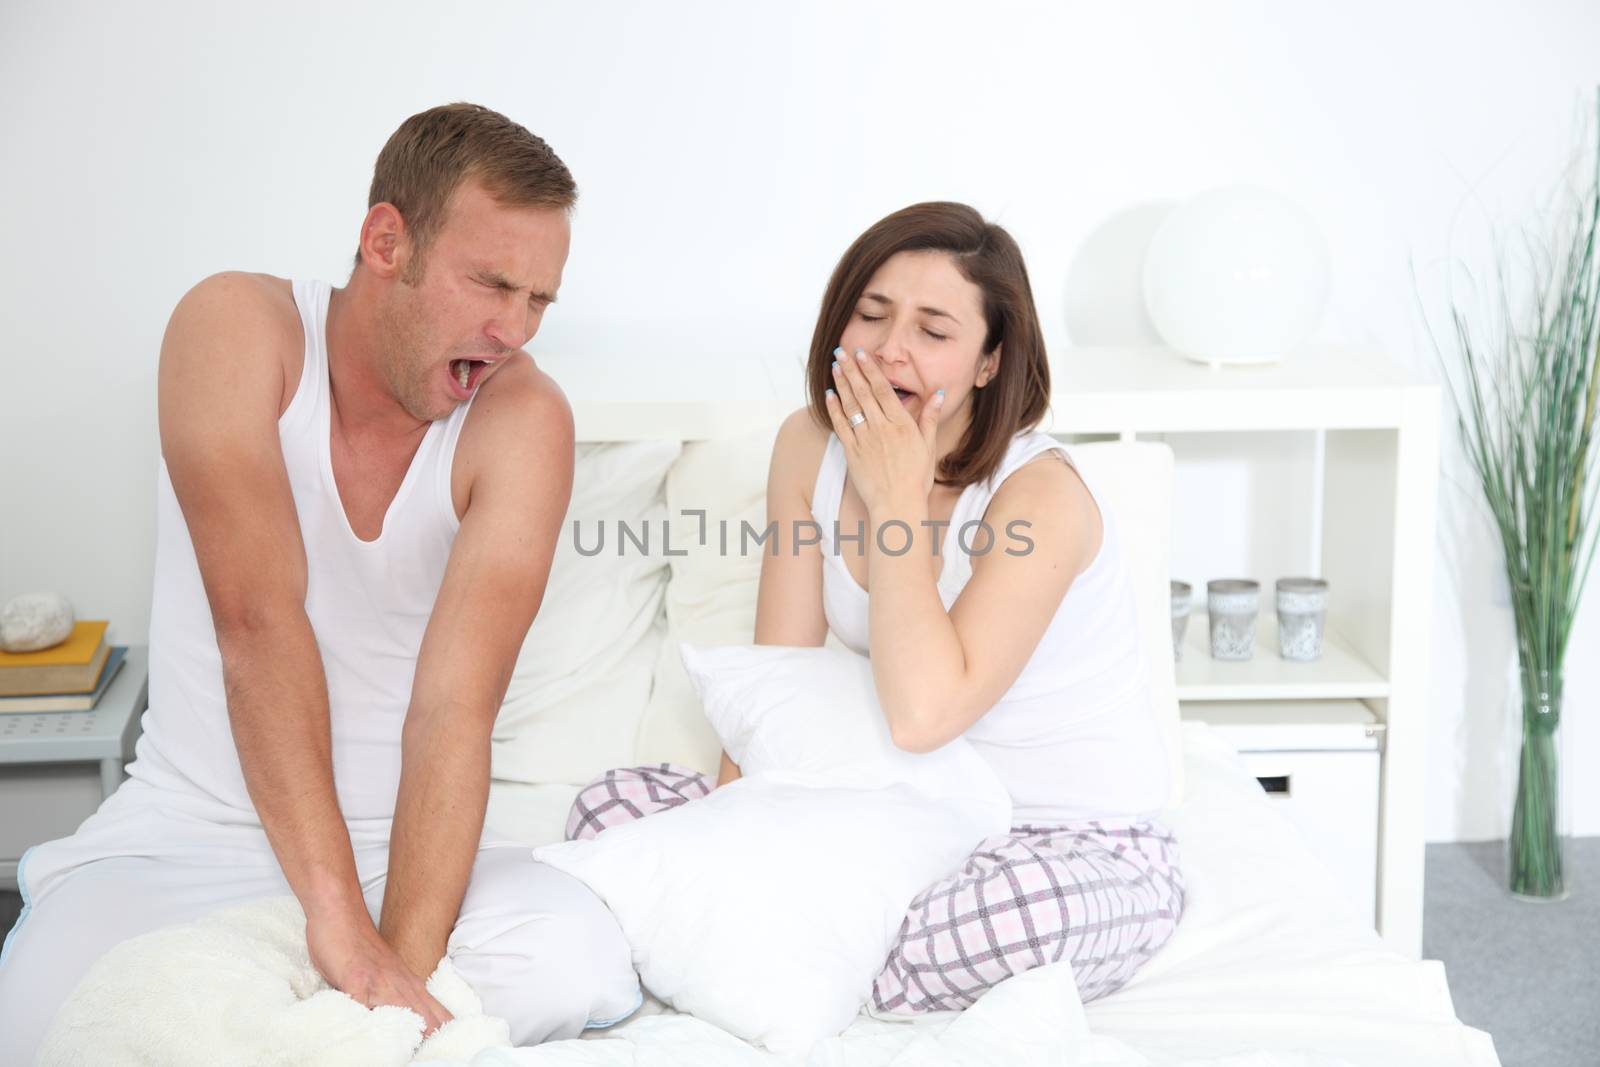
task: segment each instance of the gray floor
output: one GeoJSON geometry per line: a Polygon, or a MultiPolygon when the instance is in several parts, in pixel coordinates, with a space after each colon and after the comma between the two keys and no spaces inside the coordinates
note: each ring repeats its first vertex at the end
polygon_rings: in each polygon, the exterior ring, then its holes
{"type": "Polygon", "coordinates": [[[1569,851],[1570,895],[1565,901],[1537,905],[1514,900],[1504,891],[1504,843],[1433,845],[1427,847],[1424,956],[1444,961],[1458,1018],[1491,1034],[1504,1067],[1595,1067],[1600,1064],[1600,837],[1575,838],[1569,851]]]}
{"type": "MultiPolygon", "coordinates": [[[[1504,848],[1501,843],[1433,845],[1427,847],[1424,955],[1445,963],[1458,1018],[1491,1034],[1504,1067],[1597,1067],[1600,1063],[1600,836],[1574,840],[1570,854],[1572,893],[1566,901],[1550,904],[1528,904],[1513,900],[1503,889],[1504,848]]],[[[20,909],[19,895],[0,892],[0,930],[9,930],[20,909]]]]}

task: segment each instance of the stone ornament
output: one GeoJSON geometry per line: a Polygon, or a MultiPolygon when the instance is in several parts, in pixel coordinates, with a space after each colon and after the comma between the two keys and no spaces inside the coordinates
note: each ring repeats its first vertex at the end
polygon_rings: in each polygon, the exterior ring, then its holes
{"type": "Polygon", "coordinates": [[[1170,580],[1170,591],[1171,628],[1175,663],[1182,660],[1182,648],[1191,607],[1192,588],[1190,584],[1175,580],[1170,580]]]}
{"type": "Polygon", "coordinates": [[[1207,583],[1212,658],[1222,660],[1249,660],[1253,656],[1256,621],[1259,605],[1259,583],[1248,579],[1217,579],[1207,583]]]}
{"type": "Polygon", "coordinates": [[[56,593],[30,593],[15,597],[0,609],[0,650],[16,653],[37,651],[58,645],[72,635],[75,624],[74,608],[64,595],[56,593]]]}
{"type": "Polygon", "coordinates": [[[1325,618],[1328,600],[1328,582],[1313,578],[1282,578],[1276,582],[1276,604],[1279,621],[1280,657],[1287,660],[1308,661],[1319,659],[1322,653],[1325,618]]]}

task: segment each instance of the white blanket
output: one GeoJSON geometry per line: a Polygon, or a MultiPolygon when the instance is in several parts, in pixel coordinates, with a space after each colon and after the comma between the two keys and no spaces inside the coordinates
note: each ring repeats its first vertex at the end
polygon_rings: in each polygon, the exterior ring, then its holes
{"type": "Polygon", "coordinates": [[[328,986],[310,962],[305,941],[305,917],[296,899],[291,896],[255,901],[213,913],[197,921],[147,933],[120,944],[95,963],[57,1015],[38,1053],[38,1063],[55,1067],[117,1067],[152,1064],[168,1067],[242,1065],[253,1067],[382,1067],[410,1063],[415,1055],[427,1061],[463,1062],[484,1048],[509,1047],[509,1026],[502,1020],[483,1016],[479,999],[444,959],[427,984],[428,991],[455,1016],[424,1042],[422,1017],[398,1006],[370,1009],[328,986]]]}

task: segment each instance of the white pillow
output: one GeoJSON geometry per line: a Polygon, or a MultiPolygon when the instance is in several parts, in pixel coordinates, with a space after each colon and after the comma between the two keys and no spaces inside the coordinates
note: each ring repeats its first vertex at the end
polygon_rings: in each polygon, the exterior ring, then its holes
{"type": "MultiPolygon", "coordinates": [[[[666,509],[673,528],[673,550],[666,596],[667,639],[661,643],[649,704],[641,725],[634,764],[678,763],[715,776],[718,770],[721,746],[704,713],[677,649],[680,643],[719,646],[753,641],[761,562],[765,548],[751,544],[748,553],[740,552],[742,522],[759,532],[766,524],[766,483],[778,420],[733,436],[687,443],[666,479],[666,509]],[[704,512],[706,544],[699,544],[700,518],[691,512],[704,512]],[[727,552],[722,549],[721,526],[727,524],[727,552]]],[[[825,642],[828,647],[844,648],[830,630],[825,642]]]]}
{"type": "Polygon", "coordinates": [[[785,1055],[804,1051],[815,1041],[843,1030],[859,1012],[892,947],[909,902],[924,888],[953,873],[984,838],[1008,831],[1012,809],[1004,786],[962,738],[925,755],[895,749],[876,699],[867,658],[835,649],[752,646],[705,649],[683,646],[684,661],[722,743],[746,774],[700,800],[610,829],[595,839],[537,848],[534,857],[580,878],[605,900],[623,927],[644,985],[669,1005],[785,1055]]]}
{"type": "Polygon", "coordinates": [[[1170,444],[1150,441],[1113,441],[1068,445],[1068,451],[1103,496],[1098,502],[1115,514],[1136,602],[1141,651],[1150,682],[1153,708],[1164,737],[1169,773],[1168,807],[1176,807],[1185,793],[1180,713],[1171,640],[1169,567],[1175,474],[1174,459],[1170,444]]]}
{"type": "Polygon", "coordinates": [[[808,647],[750,645],[710,648],[681,645],[682,658],[710,722],[727,752],[745,776],[765,776],[808,785],[871,789],[894,783],[909,785],[935,798],[983,803],[996,798],[1005,810],[999,833],[1009,829],[1010,800],[998,777],[963,738],[930,753],[914,754],[895,747],[877,697],[870,659],[848,650],[808,647]]]}
{"type": "Polygon", "coordinates": [[[611,767],[634,765],[636,741],[665,632],[661,609],[668,573],[659,541],[666,512],[663,491],[667,470],[682,451],[678,441],[648,441],[577,446],[572,500],[563,523],[543,601],[520,651],[493,733],[492,770],[496,778],[539,784],[584,784],[611,767]],[[618,524],[625,522],[635,538],[648,536],[648,552],[621,538],[618,524]],[[591,552],[603,541],[603,551],[581,555],[574,538],[575,521],[583,550],[591,552]]]}
{"type": "Polygon", "coordinates": [[[660,646],[650,698],[641,724],[634,764],[673,762],[713,775],[719,770],[720,745],[701,708],[678,651],[680,641],[709,646],[752,642],[762,549],[753,546],[748,556],[739,552],[741,521],[759,531],[765,524],[765,490],[770,456],[777,427],[775,423],[735,437],[687,444],[667,475],[665,490],[666,511],[672,526],[674,555],[667,560],[671,572],[665,599],[667,638],[660,646]],[[685,511],[704,512],[706,544],[700,545],[701,520],[685,511]],[[724,522],[728,531],[728,552],[721,552],[720,527],[724,522]]]}

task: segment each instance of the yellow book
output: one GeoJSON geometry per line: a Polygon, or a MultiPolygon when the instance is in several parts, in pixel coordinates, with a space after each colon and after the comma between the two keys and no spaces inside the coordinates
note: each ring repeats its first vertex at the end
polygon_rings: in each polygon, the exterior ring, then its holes
{"type": "Polygon", "coordinates": [[[95,656],[102,642],[108,626],[108,620],[94,621],[78,621],[71,636],[64,642],[50,648],[32,652],[16,653],[0,651],[0,668],[66,665],[88,665],[95,656]]]}

